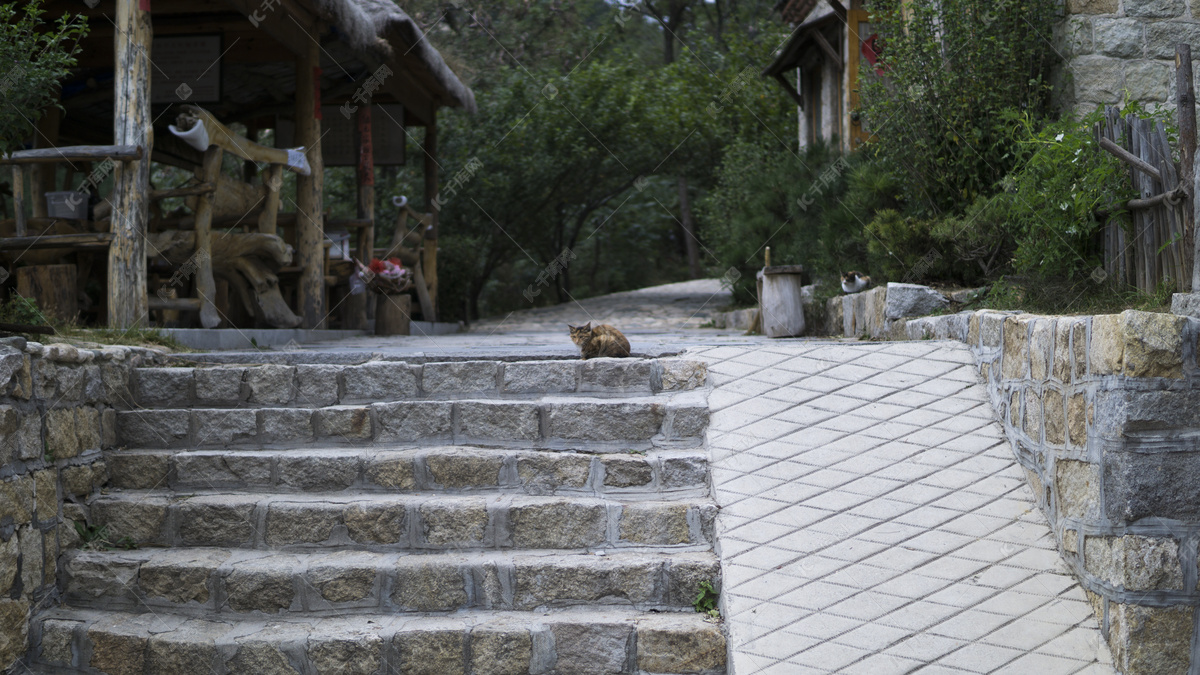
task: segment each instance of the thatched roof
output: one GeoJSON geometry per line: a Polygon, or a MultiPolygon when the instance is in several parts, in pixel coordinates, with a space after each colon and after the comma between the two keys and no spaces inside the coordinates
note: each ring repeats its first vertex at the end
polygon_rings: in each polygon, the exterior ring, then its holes
{"type": "Polygon", "coordinates": [[[392,0],[309,0],[312,6],[337,27],[339,39],[358,54],[395,65],[413,75],[429,92],[439,105],[464,108],[473,113],[476,108],[473,92],[461,82],[426,38],[420,26],[392,0]]]}

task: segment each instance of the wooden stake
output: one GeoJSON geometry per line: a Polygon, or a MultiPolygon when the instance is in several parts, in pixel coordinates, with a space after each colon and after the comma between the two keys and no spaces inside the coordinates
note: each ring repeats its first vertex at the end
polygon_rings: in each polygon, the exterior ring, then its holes
{"type": "Polygon", "coordinates": [[[311,176],[297,175],[297,202],[298,212],[296,244],[296,263],[301,269],[297,290],[296,312],[303,318],[302,327],[311,329],[320,327],[324,320],[323,305],[324,286],[323,207],[323,162],[320,145],[320,121],[315,117],[319,103],[317,85],[319,81],[319,45],[310,41],[306,52],[296,60],[295,133],[296,143],[305,147],[311,171],[311,176]]]}
{"type": "Polygon", "coordinates": [[[116,163],[112,196],[111,232],[114,236],[109,250],[107,323],[116,329],[145,325],[147,320],[147,281],[144,243],[149,211],[149,178],[152,141],[150,44],[152,40],[150,12],[142,9],[140,0],[116,0],[114,17],[115,67],[113,144],[137,146],[143,150],[142,160],[116,163]]]}
{"type": "Polygon", "coordinates": [[[1192,66],[1189,43],[1176,45],[1177,111],[1181,159],[1180,164],[1180,185],[1189,193],[1183,207],[1184,220],[1183,227],[1185,240],[1182,244],[1185,252],[1190,254],[1192,267],[1192,276],[1190,288],[1193,292],[1200,288],[1200,248],[1200,237],[1195,237],[1196,209],[1196,194],[1194,165],[1197,142],[1196,116],[1192,66]],[[1188,237],[1192,239],[1190,247],[1186,246],[1188,237]]]}
{"type": "MultiPolygon", "coordinates": [[[[211,226],[212,222],[214,194],[206,193],[198,197],[194,220],[195,238],[194,262],[196,278],[195,285],[200,301],[200,318],[203,328],[214,328],[218,326],[221,319],[215,304],[216,296],[216,287],[213,275],[211,226]]],[[[219,176],[224,150],[217,146],[210,146],[204,155],[202,169],[202,180],[207,183],[215,184],[219,176]]]]}
{"type": "Polygon", "coordinates": [[[27,232],[27,219],[24,208],[24,185],[25,181],[24,177],[25,171],[21,165],[13,165],[12,173],[13,175],[13,182],[12,189],[16,236],[26,236],[27,232]]]}

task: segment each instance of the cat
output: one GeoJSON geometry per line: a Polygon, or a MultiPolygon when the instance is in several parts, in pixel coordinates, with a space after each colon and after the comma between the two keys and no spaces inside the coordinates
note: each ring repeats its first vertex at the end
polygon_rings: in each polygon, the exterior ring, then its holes
{"type": "Polygon", "coordinates": [[[568,324],[571,340],[581,349],[581,356],[583,360],[599,357],[630,357],[630,344],[623,334],[617,329],[610,325],[598,325],[592,329],[590,322],[582,326],[572,326],[568,324]]]}
{"type": "Polygon", "coordinates": [[[855,293],[861,291],[870,285],[871,281],[870,277],[859,273],[855,271],[849,271],[841,276],[841,288],[846,293],[855,293]]]}

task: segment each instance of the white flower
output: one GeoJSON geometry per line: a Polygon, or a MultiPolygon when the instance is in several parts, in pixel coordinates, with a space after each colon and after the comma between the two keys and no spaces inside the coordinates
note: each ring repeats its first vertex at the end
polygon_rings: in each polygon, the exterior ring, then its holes
{"type": "Polygon", "coordinates": [[[1058,142],[1062,141],[1064,137],[1064,133],[1061,133],[1057,135],[1055,140],[1058,142]]]}

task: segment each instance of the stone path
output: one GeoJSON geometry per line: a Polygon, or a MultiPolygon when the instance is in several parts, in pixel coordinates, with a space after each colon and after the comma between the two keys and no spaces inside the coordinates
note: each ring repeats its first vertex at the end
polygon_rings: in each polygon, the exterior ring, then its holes
{"type": "Polygon", "coordinates": [[[715,494],[719,504],[718,533],[724,579],[723,602],[735,675],[833,673],[884,675],[907,673],[1113,674],[1110,657],[1082,588],[1061,566],[1047,522],[1037,509],[977,377],[970,353],[956,342],[844,343],[788,341],[755,347],[714,347],[689,350],[689,357],[710,361],[712,419],[708,437],[715,494]]]}

